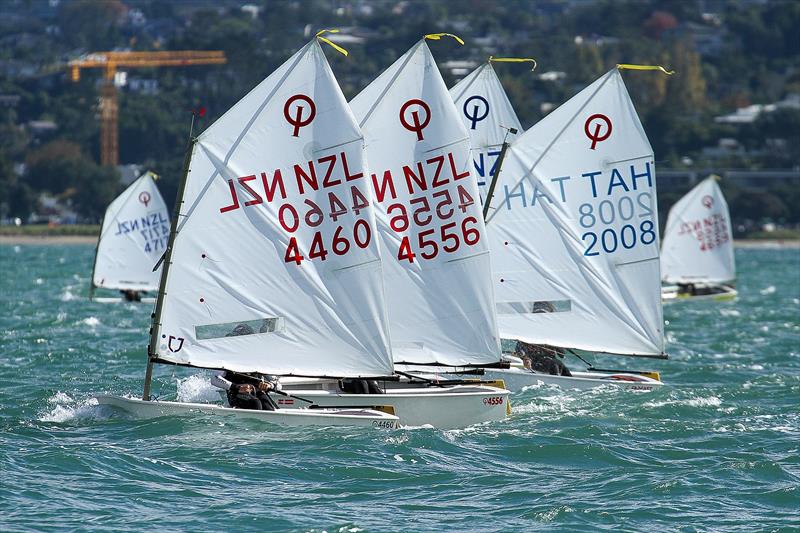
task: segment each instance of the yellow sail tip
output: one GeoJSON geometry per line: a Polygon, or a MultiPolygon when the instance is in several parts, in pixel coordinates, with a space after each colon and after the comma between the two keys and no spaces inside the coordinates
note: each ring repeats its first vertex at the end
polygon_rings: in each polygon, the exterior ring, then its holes
{"type": "Polygon", "coordinates": [[[536,60],[532,58],[521,58],[503,57],[499,57],[489,56],[489,62],[507,62],[511,63],[532,62],[533,66],[531,69],[531,73],[535,70],[537,66],[536,60]]]}
{"type": "Polygon", "coordinates": [[[620,70],[629,70],[652,71],[660,71],[667,75],[671,75],[675,74],[675,70],[666,70],[663,66],[657,65],[647,65],[625,64],[617,64],[616,68],[620,70]]]}
{"type": "Polygon", "coordinates": [[[334,43],[329,39],[321,36],[327,33],[338,33],[341,31],[338,29],[323,29],[316,33],[315,37],[320,41],[324,42],[330,46],[335,50],[341,53],[345,56],[349,55],[348,51],[342,47],[334,43]]]}
{"type": "Polygon", "coordinates": [[[452,38],[461,45],[465,44],[463,40],[459,37],[453,34],[449,33],[433,33],[424,35],[424,39],[433,40],[439,40],[443,37],[450,37],[452,38]]]}

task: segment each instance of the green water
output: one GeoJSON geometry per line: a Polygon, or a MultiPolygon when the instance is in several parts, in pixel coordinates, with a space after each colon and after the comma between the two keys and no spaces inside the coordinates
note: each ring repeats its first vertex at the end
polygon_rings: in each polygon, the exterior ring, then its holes
{"type": "MultiPolygon", "coordinates": [[[[800,530],[800,250],[737,250],[740,298],[734,303],[684,302],[666,305],[669,362],[605,358],[600,364],[659,370],[670,386],[653,393],[626,393],[611,389],[574,394],[538,387],[513,396],[513,415],[506,421],[451,432],[423,429],[384,432],[350,429],[285,429],[244,421],[221,421],[213,418],[132,420],[92,404],[94,393],[141,394],[150,310],[147,305],[90,303],[86,298],[93,249],[89,246],[21,246],[0,246],[0,499],[0,531],[59,530],[146,531],[267,530],[290,531],[498,531],[622,529],[662,531],[729,530],[733,531],[800,530]]],[[[154,388],[158,395],[179,392],[182,399],[197,400],[215,396],[201,370],[158,368],[154,388]]]]}

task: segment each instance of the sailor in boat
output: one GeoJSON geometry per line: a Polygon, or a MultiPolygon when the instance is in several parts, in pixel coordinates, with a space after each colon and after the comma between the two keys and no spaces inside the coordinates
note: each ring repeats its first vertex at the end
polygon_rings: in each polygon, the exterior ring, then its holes
{"type": "MultiPolygon", "coordinates": [[[[573,376],[562,360],[566,354],[563,349],[554,347],[547,345],[539,345],[526,343],[518,340],[515,349],[516,355],[522,359],[525,367],[530,370],[541,373],[564,376],[573,376]]],[[[550,302],[544,301],[534,303],[533,313],[540,313],[555,312],[555,308],[550,302]]]]}
{"type": "Polygon", "coordinates": [[[277,406],[269,396],[269,391],[278,390],[277,379],[271,380],[264,376],[249,374],[241,374],[225,370],[213,376],[211,380],[211,384],[226,391],[228,402],[231,407],[245,409],[275,411],[277,406]]]}
{"type": "MultiPolygon", "coordinates": [[[[211,384],[226,391],[228,402],[231,407],[245,409],[276,411],[277,406],[268,393],[274,390],[279,390],[278,379],[273,376],[266,376],[259,374],[243,374],[226,370],[218,373],[212,377],[211,384]]],[[[246,323],[240,323],[231,331],[225,337],[256,334],[254,329],[246,323]]],[[[266,324],[261,327],[260,332],[265,332],[266,324]]]]}
{"type": "Polygon", "coordinates": [[[351,394],[383,394],[383,391],[375,380],[369,380],[353,378],[345,378],[340,380],[339,385],[340,388],[343,392],[351,394]]]}
{"type": "Polygon", "coordinates": [[[125,300],[129,302],[141,302],[141,294],[139,291],[128,289],[122,290],[119,292],[122,293],[125,300]]]}

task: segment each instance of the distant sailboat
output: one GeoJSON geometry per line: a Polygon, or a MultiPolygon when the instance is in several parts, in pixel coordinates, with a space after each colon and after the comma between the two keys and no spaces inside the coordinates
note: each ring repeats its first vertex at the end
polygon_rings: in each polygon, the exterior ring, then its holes
{"type": "MultiPolygon", "coordinates": [[[[261,419],[284,425],[347,425],[395,427],[399,418],[362,401],[355,407],[263,411],[150,399],[150,379],[154,362],[245,373],[362,378],[392,376],[393,370],[383,295],[380,259],[370,192],[366,182],[363,138],[316,38],[302,48],[194,140],[187,156],[186,173],[179,192],[148,349],[148,363],[143,400],[108,396],[98,397],[99,403],[116,406],[140,416],[204,413],[261,419]]],[[[301,397],[287,396],[281,408],[289,402],[308,405],[301,397]]]]}
{"type": "Polygon", "coordinates": [[[717,182],[718,176],[710,176],[696,186],[671,208],[668,216],[661,256],[662,281],[670,285],[664,287],[662,294],[665,301],[680,299],[701,299],[730,300],[738,295],[733,285],[736,275],[731,220],[727,203],[717,182]]]}
{"type": "MultiPolygon", "coordinates": [[[[500,353],[494,309],[488,246],[476,182],[471,176],[468,137],[428,47],[423,38],[356,96],[349,104],[364,134],[382,256],[388,322],[394,361],[398,370],[410,365],[441,365],[478,366],[500,364],[500,353]]],[[[414,393],[429,398],[427,402],[417,402],[412,411],[394,402],[401,420],[412,425],[431,424],[437,427],[460,427],[474,423],[506,417],[508,391],[485,384],[455,384],[410,388],[407,382],[385,384],[387,397],[414,393]]],[[[334,400],[328,391],[308,390],[308,384],[283,382],[298,394],[326,406],[334,400]]]]}
{"type": "Polygon", "coordinates": [[[94,297],[95,289],[115,289],[125,294],[128,300],[155,302],[155,298],[141,298],[139,293],[157,291],[161,274],[160,268],[153,270],[165,250],[169,235],[170,222],[168,210],[155,182],[156,175],[151,172],[146,172],[126,188],[108,207],[105,214],[96,250],[91,283],[90,298],[100,302],[121,302],[126,298],[114,297],[94,297]]]}
{"type": "MultiPolygon", "coordinates": [[[[520,341],[559,353],[570,350],[648,357],[665,357],[659,286],[657,209],[653,153],[617,68],[611,70],[512,142],[495,183],[497,193],[488,201],[487,224],[491,244],[499,327],[503,339],[520,341]]],[[[533,372],[522,367],[521,360],[514,358],[514,369],[487,371],[487,376],[501,377],[513,391],[538,381],[570,388],[588,388],[609,384],[645,391],[661,384],[657,373],[591,370],[567,376],[533,372]]],[[[480,67],[480,79],[490,79],[479,92],[487,101],[506,102],[504,95],[483,96],[503,90],[492,69],[480,67]]],[[[475,145],[500,145],[507,132],[496,127],[475,145]]],[[[468,90],[456,95],[465,102],[472,93],[468,90]]]]}

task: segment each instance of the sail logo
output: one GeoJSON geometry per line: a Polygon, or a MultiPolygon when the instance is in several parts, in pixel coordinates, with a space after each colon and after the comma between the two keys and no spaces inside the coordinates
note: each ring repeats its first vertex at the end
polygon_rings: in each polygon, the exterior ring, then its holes
{"type": "Polygon", "coordinates": [[[142,191],[138,196],[138,198],[139,202],[143,204],[147,207],[151,200],[151,196],[149,192],[147,191],[142,191]]]}
{"type": "Polygon", "coordinates": [[[489,115],[489,106],[488,102],[483,96],[475,95],[466,100],[463,107],[463,112],[466,118],[470,120],[471,124],[471,128],[469,129],[475,130],[478,122],[483,121],[489,115]],[[473,104],[471,109],[472,113],[470,115],[470,104],[473,104]],[[478,105],[479,102],[483,105],[478,105]]]}
{"type": "Polygon", "coordinates": [[[312,122],[316,115],[316,108],[312,98],[302,94],[298,94],[289,98],[285,103],[283,112],[285,118],[289,124],[293,126],[293,132],[291,136],[298,137],[300,128],[308,125],[312,122]],[[303,118],[305,108],[309,110],[307,117],[303,118]],[[293,104],[298,103],[294,108],[294,115],[291,114],[293,104]],[[308,105],[302,105],[302,102],[306,103],[308,105]]]}
{"type": "Polygon", "coordinates": [[[167,345],[170,352],[175,353],[180,351],[183,347],[186,338],[180,337],[176,337],[170,334],[167,345]],[[173,347],[173,342],[177,342],[177,347],[173,347]]]}
{"type": "Polygon", "coordinates": [[[714,199],[709,195],[705,195],[702,199],[701,201],[703,206],[707,208],[707,209],[711,209],[713,205],[714,201],[714,199]]]}
{"type": "Polygon", "coordinates": [[[431,111],[429,106],[423,101],[419,99],[411,99],[404,103],[400,109],[399,118],[401,123],[404,128],[417,134],[417,140],[421,142],[424,138],[422,131],[429,125],[431,115],[431,111]],[[409,114],[406,112],[413,106],[417,107],[410,112],[411,122],[407,120],[409,114]],[[420,122],[420,111],[424,111],[424,119],[420,122]]]}
{"type": "Polygon", "coordinates": [[[584,131],[586,135],[592,142],[590,149],[595,150],[598,142],[601,142],[609,138],[612,132],[612,122],[606,115],[600,114],[592,114],[586,121],[584,125],[584,131]],[[606,124],[604,129],[601,124],[606,124]]]}

